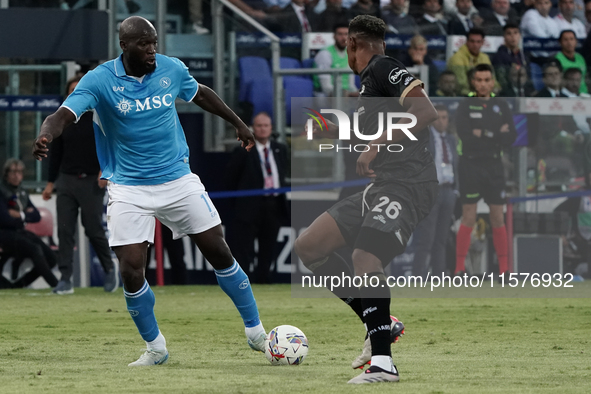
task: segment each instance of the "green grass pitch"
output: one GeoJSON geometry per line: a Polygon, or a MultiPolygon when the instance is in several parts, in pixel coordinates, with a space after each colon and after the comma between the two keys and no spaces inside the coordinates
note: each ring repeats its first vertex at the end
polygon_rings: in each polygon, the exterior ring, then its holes
{"type": "MultiPolygon", "coordinates": [[[[310,351],[302,366],[271,366],[262,354],[251,351],[246,344],[241,319],[230,301],[217,286],[155,287],[157,316],[161,330],[166,337],[171,357],[168,365],[145,368],[128,368],[127,364],[138,359],[144,345],[126,309],[122,293],[106,294],[100,288],[78,289],[72,296],[52,296],[45,290],[0,290],[0,393],[340,393],[587,393],[591,392],[591,303],[588,298],[552,299],[507,299],[499,298],[465,299],[393,299],[391,312],[406,324],[406,334],[391,348],[402,378],[400,382],[353,386],[345,383],[360,371],[351,369],[350,363],[360,352],[365,331],[356,316],[338,299],[293,299],[288,285],[253,286],[266,331],[280,324],[293,324],[305,332],[310,342],[310,351]]],[[[591,286],[588,282],[577,286],[591,286]]]]}

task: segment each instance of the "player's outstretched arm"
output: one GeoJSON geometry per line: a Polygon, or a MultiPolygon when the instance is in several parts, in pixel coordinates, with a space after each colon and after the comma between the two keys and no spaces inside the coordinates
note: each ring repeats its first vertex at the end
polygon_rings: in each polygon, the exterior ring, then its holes
{"type": "Polygon", "coordinates": [[[249,151],[255,145],[254,137],[248,127],[244,123],[220,98],[212,89],[200,83],[198,91],[192,101],[201,108],[215,115],[219,116],[230,123],[236,128],[237,140],[242,141],[242,147],[249,151]]]}
{"type": "Polygon", "coordinates": [[[71,111],[61,106],[55,113],[46,118],[41,127],[39,135],[35,140],[33,144],[33,155],[37,160],[41,160],[47,156],[47,152],[49,151],[48,146],[55,138],[59,137],[65,128],[75,121],[75,116],[71,111]]]}

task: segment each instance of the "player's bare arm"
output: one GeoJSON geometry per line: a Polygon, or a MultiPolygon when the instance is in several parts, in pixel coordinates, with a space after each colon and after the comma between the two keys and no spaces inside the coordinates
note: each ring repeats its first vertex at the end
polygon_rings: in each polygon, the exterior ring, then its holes
{"type": "Polygon", "coordinates": [[[237,140],[242,141],[242,145],[248,152],[255,145],[254,138],[250,130],[246,125],[220,98],[212,89],[200,83],[198,91],[192,101],[201,108],[215,115],[219,116],[233,125],[236,129],[237,140]]]}
{"type": "Polygon", "coordinates": [[[71,111],[61,106],[55,113],[46,118],[41,127],[39,135],[33,143],[33,155],[37,160],[41,160],[46,157],[49,150],[48,146],[55,138],[59,137],[64,129],[75,121],[75,116],[71,111]]]}
{"type": "MultiPolygon", "coordinates": [[[[406,129],[414,135],[425,128],[435,120],[438,116],[436,111],[423,88],[419,86],[415,86],[407,94],[402,104],[406,111],[416,117],[417,121],[415,126],[406,129]],[[413,99],[405,99],[411,97],[413,99]]],[[[375,158],[378,152],[378,148],[379,144],[384,144],[388,142],[395,143],[409,137],[399,128],[396,128],[391,132],[392,138],[388,141],[388,133],[384,133],[378,138],[372,141],[368,144],[370,148],[369,150],[360,154],[357,163],[357,173],[362,176],[373,178],[377,175],[368,167],[375,158]]],[[[398,123],[408,123],[405,118],[398,123]]]]}

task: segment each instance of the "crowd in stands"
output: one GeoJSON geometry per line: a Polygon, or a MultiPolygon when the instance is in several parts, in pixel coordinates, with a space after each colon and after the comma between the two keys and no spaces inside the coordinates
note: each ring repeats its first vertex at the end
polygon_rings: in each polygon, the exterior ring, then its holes
{"type": "MultiPolygon", "coordinates": [[[[330,32],[342,35],[349,21],[357,15],[368,14],[380,17],[386,22],[390,33],[411,36],[409,50],[391,50],[386,53],[394,56],[406,66],[426,65],[429,69],[430,95],[465,95],[469,92],[468,71],[478,64],[493,64],[497,83],[495,93],[512,97],[528,96],[556,91],[545,82],[550,79],[545,75],[547,63],[560,68],[562,84],[560,92],[572,78],[581,79],[578,95],[588,95],[587,67],[591,66],[591,39],[586,38],[591,26],[591,0],[320,0],[229,0],[235,5],[273,31],[281,33],[330,32]],[[429,36],[466,36],[466,42],[447,60],[443,51],[431,51],[428,47],[429,36]],[[557,40],[561,49],[556,53],[540,49],[524,53],[521,47],[522,40],[529,37],[557,40]],[[503,43],[496,52],[487,54],[482,51],[486,37],[503,36],[503,43]]],[[[169,13],[181,13],[190,31],[205,34],[210,32],[209,0],[187,0],[167,3],[169,13]]],[[[12,0],[10,7],[27,6],[59,7],[66,9],[94,8],[97,2],[92,0],[12,0]]],[[[342,45],[338,44],[317,55],[314,66],[320,68],[331,68],[346,65],[346,54],[342,45]]],[[[117,12],[141,15],[153,9],[157,1],[149,0],[116,0],[117,12]]],[[[315,91],[327,93],[332,88],[331,78],[325,75],[315,78],[315,91]]],[[[283,48],[282,56],[299,57],[299,51],[292,48],[283,48]]],[[[346,95],[352,95],[353,80],[345,82],[346,95]]]]}

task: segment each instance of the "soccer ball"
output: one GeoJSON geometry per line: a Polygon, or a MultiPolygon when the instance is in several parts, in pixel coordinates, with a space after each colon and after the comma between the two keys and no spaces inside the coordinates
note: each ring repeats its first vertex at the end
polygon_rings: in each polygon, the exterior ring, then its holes
{"type": "Polygon", "coordinates": [[[290,325],[281,325],[270,331],[265,342],[265,355],[272,365],[298,365],[302,363],[308,352],[308,340],[302,331],[295,327],[290,325]]]}

